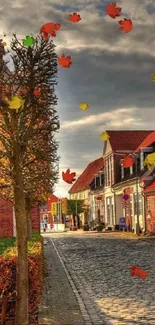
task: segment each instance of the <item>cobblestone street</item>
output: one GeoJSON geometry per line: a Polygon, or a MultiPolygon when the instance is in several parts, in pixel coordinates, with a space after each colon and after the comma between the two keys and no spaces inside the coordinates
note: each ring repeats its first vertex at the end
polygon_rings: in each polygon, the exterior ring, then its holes
{"type": "Polygon", "coordinates": [[[62,234],[50,234],[46,236],[51,238],[61,257],[68,271],[85,306],[92,324],[96,325],[100,324],[113,325],[155,325],[155,240],[143,240],[119,238],[120,237],[110,234],[104,234],[101,236],[98,234],[89,235],[84,233],[64,233],[62,234]],[[139,277],[131,277],[128,267],[136,265],[148,272],[148,276],[144,281],[139,277]]]}

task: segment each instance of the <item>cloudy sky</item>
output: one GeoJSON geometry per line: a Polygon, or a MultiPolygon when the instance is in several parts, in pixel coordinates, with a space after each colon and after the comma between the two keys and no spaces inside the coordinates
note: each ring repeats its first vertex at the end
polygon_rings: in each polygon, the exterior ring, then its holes
{"type": "Polygon", "coordinates": [[[3,37],[3,33],[15,33],[21,39],[27,35],[37,35],[41,26],[48,22],[61,23],[61,29],[57,32],[57,36],[53,38],[58,56],[63,53],[72,57],[72,64],[69,69],[59,68],[58,73],[58,84],[56,90],[58,101],[57,109],[60,118],[61,128],[57,137],[60,142],[59,153],[61,157],[60,166],[60,180],[56,188],[55,195],[66,197],[71,186],[61,180],[61,173],[68,168],[80,175],[88,163],[102,156],[104,142],[100,141],[99,135],[106,129],[116,130],[121,129],[154,129],[155,107],[155,84],[151,79],[151,74],[155,72],[155,0],[120,0],[116,5],[122,7],[121,16],[115,19],[110,18],[105,11],[106,5],[113,1],[96,0],[0,0],[0,36],[3,37]],[[127,34],[118,30],[120,26],[117,21],[124,18],[133,20],[133,30],[127,34]],[[77,12],[81,17],[81,21],[75,24],[68,21],[68,15],[77,12]],[[80,102],[87,102],[90,107],[85,111],[79,110],[80,102]]]}

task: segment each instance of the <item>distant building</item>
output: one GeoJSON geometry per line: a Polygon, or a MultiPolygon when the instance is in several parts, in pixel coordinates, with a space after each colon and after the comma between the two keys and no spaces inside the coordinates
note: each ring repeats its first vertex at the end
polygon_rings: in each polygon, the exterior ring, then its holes
{"type": "Polygon", "coordinates": [[[90,191],[91,193],[90,184],[92,183],[95,174],[99,173],[99,171],[103,170],[103,158],[101,157],[88,164],[88,165],[86,168],[73,185],[69,191],[70,197],[70,199],[79,200],[84,200],[84,203],[86,207],[88,207],[85,212],[80,214],[80,217],[81,225],[85,225],[84,224],[89,222],[90,220],[90,191]]]}

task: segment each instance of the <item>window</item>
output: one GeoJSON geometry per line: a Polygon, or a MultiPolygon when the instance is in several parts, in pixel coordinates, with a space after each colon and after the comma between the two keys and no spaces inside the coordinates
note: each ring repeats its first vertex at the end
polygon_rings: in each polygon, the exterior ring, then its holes
{"type": "Polygon", "coordinates": [[[98,175],[96,178],[96,187],[99,187],[100,185],[100,177],[98,175]]]}
{"type": "Polygon", "coordinates": [[[121,179],[125,178],[124,177],[124,168],[122,163],[121,165],[121,179]]]}
{"type": "Polygon", "coordinates": [[[104,186],[104,174],[101,174],[101,186],[104,186]]]}
{"type": "Polygon", "coordinates": [[[140,156],[140,170],[143,170],[144,168],[144,155],[143,151],[141,151],[140,156]]]}
{"type": "Polygon", "coordinates": [[[109,168],[109,184],[111,187],[111,156],[109,159],[109,164],[108,162],[109,168]]]}
{"type": "Polygon", "coordinates": [[[109,177],[108,176],[108,160],[106,160],[106,167],[105,171],[106,175],[106,186],[108,186],[109,177]]]}
{"type": "Polygon", "coordinates": [[[134,214],[137,215],[137,207],[138,207],[138,211],[139,213],[138,214],[141,215],[142,215],[142,197],[141,193],[138,193],[138,206],[137,205],[137,193],[134,193],[134,214]]]}
{"type": "Polygon", "coordinates": [[[133,198],[130,194],[130,216],[133,216],[133,209],[132,208],[133,198]]]}

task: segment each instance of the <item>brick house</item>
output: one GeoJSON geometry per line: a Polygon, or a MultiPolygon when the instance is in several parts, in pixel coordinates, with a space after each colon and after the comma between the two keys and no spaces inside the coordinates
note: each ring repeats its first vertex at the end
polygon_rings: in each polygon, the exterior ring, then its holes
{"type": "MultiPolygon", "coordinates": [[[[4,200],[4,199],[0,197],[0,237],[16,237],[16,230],[15,217],[14,212],[13,203],[8,200],[4,200]]],[[[40,223],[39,210],[39,206],[36,206],[32,208],[32,228],[35,232],[36,231],[40,232],[40,223]]]]}
{"type": "Polygon", "coordinates": [[[118,222],[118,217],[122,216],[126,218],[126,222],[129,228],[136,231],[137,217],[137,211],[138,209],[139,222],[141,230],[144,231],[151,230],[151,226],[153,231],[154,223],[154,219],[153,206],[155,198],[155,185],[154,181],[155,177],[155,167],[152,171],[148,171],[148,167],[144,167],[144,161],[148,154],[155,151],[155,132],[151,131],[133,152],[132,154],[134,155],[137,161],[137,169],[136,166],[136,160],[132,167],[124,169],[122,164],[120,167],[120,180],[118,180],[116,184],[112,185],[115,192],[116,204],[116,222],[118,222]],[[123,202],[123,197],[124,193],[129,195],[129,199],[127,202],[123,202]],[[151,212],[150,218],[148,212],[151,205],[151,212]]]}
{"type": "Polygon", "coordinates": [[[81,226],[88,222],[90,219],[90,209],[89,211],[90,203],[90,194],[91,190],[90,186],[92,183],[94,179],[94,175],[100,173],[98,172],[103,170],[103,158],[101,157],[88,164],[88,165],[86,168],[76,181],[71,188],[68,193],[70,194],[70,199],[79,200],[84,200],[84,203],[87,207],[88,205],[88,212],[87,216],[86,213],[81,213],[80,216],[80,220],[81,226]]]}
{"type": "MultiPolygon", "coordinates": [[[[153,233],[155,233],[155,167],[153,167],[150,171],[146,168],[148,167],[143,167],[144,171],[144,172],[141,178],[142,185],[143,191],[142,193],[143,195],[144,215],[145,219],[145,227],[146,231],[153,233]]],[[[135,151],[135,153],[140,153],[141,161],[142,165],[148,153],[152,153],[155,152],[155,132],[154,130],[151,134],[146,137],[146,138],[135,151]]]]}
{"type": "Polygon", "coordinates": [[[59,201],[58,197],[57,197],[53,194],[49,196],[47,202],[43,204],[40,205],[40,220],[42,222],[46,216],[47,218],[47,222],[49,226],[48,226],[49,228],[51,224],[54,224],[54,215],[52,213],[52,205],[53,203],[57,203],[59,201]]]}
{"type": "MultiPolygon", "coordinates": [[[[106,226],[114,229],[119,223],[119,218],[123,216],[130,207],[129,216],[132,212],[133,206],[133,197],[135,200],[135,185],[136,181],[135,176],[135,167],[124,170],[123,166],[120,164],[120,160],[126,155],[134,152],[136,149],[152,131],[143,131],[134,130],[130,131],[106,131],[110,137],[105,143],[103,154],[104,164],[105,186],[104,190],[105,202],[105,218],[106,226]],[[124,206],[126,202],[123,201],[123,194],[129,194],[131,198],[130,203],[128,200],[128,207],[124,206]]],[[[138,184],[139,192],[142,192],[140,187],[138,184]]],[[[141,200],[141,196],[139,196],[139,200],[141,200]]],[[[130,225],[131,223],[131,217],[130,219],[130,225]]],[[[135,219],[133,220],[135,224],[135,219]]],[[[143,215],[143,213],[140,214],[143,215]]]]}

